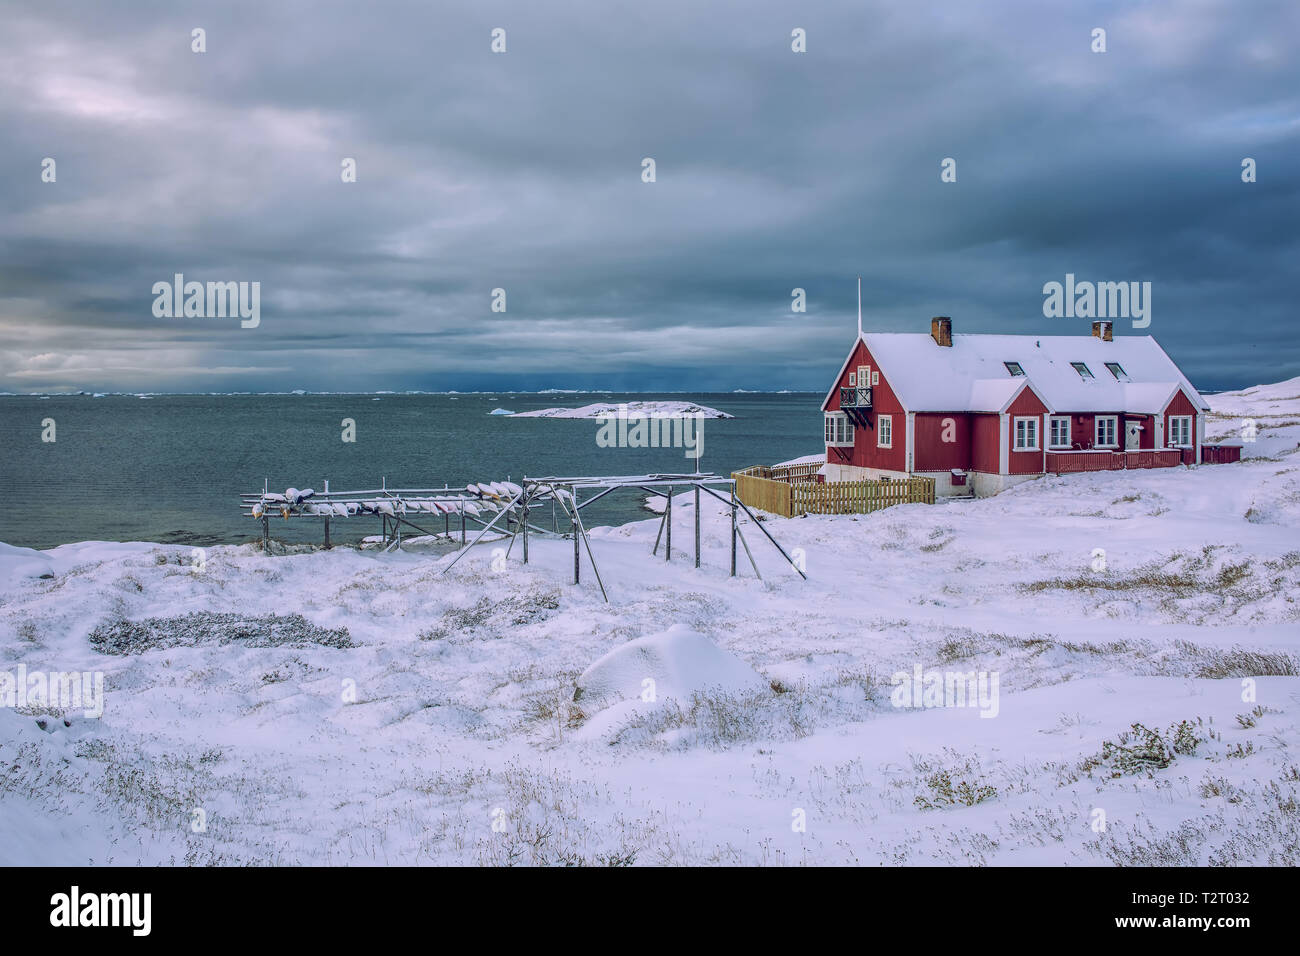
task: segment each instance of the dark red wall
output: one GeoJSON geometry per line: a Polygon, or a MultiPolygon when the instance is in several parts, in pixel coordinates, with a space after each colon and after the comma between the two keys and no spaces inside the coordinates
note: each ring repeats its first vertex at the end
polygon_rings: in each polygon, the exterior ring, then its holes
{"type": "Polygon", "coordinates": [[[1024,388],[1008,409],[1008,474],[1030,474],[1039,473],[1044,470],[1044,455],[1042,449],[1046,440],[1043,434],[1043,416],[1046,411],[1046,407],[1029,388],[1024,388]],[[1018,452],[1014,450],[1015,435],[1014,418],[1029,416],[1038,419],[1039,450],[1034,452],[1018,452]]]}
{"type": "Polygon", "coordinates": [[[914,420],[914,471],[945,471],[955,468],[972,469],[971,446],[971,415],[967,413],[917,413],[914,420]],[[952,423],[952,442],[943,441],[947,421],[952,423]]]}
{"type": "Polygon", "coordinates": [[[868,413],[871,428],[860,425],[855,426],[855,445],[851,453],[846,448],[827,448],[828,462],[897,471],[906,471],[906,414],[882,372],[860,339],[854,349],[852,358],[836,385],[827,409],[836,410],[840,409],[838,387],[848,387],[848,375],[862,365],[870,365],[874,371],[881,371],[879,384],[872,388],[872,408],[868,413]],[[878,432],[878,418],[880,414],[892,415],[892,448],[877,448],[878,432]]]}
{"type": "Polygon", "coordinates": [[[1192,430],[1191,438],[1194,446],[1196,440],[1197,430],[1197,409],[1180,388],[1164,411],[1164,440],[1167,446],[1170,433],[1168,420],[1170,416],[1192,415],[1192,420],[1191,426],[1192,430]]]}
{"type": "Polygon", "coordinates": [[[971,470],[996,474],[1000,472],[999,451],[1000,444],[999,439],[1000,432],[999,415],[992,413],[986,414],[975,414],[971,416],[972,454],[971,470]]]}
{"type": "MultiPolygon", "coordinates": [[[[1095,437],[1095,415],[1091,413],[1082,414],[1078,413],[1066,413],[1071,420],[1071,440],[1073,445],[1080,450],[1087,450],[1094,447],[1095,437]]],[[[1122,427],[1122,416],[1121,418],[1117,439],[1119,446],[1123,446],[1122,427]]]]}

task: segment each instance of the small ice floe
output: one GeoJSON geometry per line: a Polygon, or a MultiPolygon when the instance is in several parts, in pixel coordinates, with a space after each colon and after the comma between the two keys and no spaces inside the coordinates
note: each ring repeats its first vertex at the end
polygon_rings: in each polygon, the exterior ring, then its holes
{"type": "Polygon", "coordinates": [[[487,414],[495,416],[499,416],[503,415],[507,416],[511,416],[515,414],[514,411],[499,407],[492,410],[487,414]]]}
{"type": "Polygon", "coordinates": [[[512,414],[516,417],[557,418],[572,419],[589,419],[615,417],[640,418],[657,418],[700,417],[712,419],[730,419],[732,415],[710,407],[687,401],[633,401],[622,403],[596,403],[576,408],[558,407],[512,414]]]}

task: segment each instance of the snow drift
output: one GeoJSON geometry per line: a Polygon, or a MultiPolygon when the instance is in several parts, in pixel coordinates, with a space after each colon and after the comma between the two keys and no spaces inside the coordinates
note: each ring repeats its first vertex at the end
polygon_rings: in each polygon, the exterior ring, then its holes
{"type": "Polygon", "coordinates": [[[749,693],[766,688],[769,683],[748,665],[701,634],[681,625],[675,625],[667,631],[628,642],[605,655],[586,669],[578,679],[573,699],[589,706],[629,700],[666,699],[689,700],[693,694],[715,692],[738,694],[749,693]]]}

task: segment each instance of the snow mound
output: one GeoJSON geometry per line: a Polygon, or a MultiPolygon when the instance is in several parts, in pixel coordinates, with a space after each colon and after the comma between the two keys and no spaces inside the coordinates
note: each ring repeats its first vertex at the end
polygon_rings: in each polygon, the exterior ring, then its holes
{"type": "Polygon", "coordinates": [[[705,418],[728,419],[734,416],[713,408],[686,401],[634,401],[620,404],[608,403],[596,403],[576,408],[551,408],[519,413],[514,413],[514,417],[585,419],[624,415],[630,418],[670,418],[701,415],[705,418]]]}
{"type": "Polygon", "coordinates": [[[769,688],[769,682],[743,661],[719,647],[705,636],[682,625],[675,625],[667,631],[631,641],[606,654],[586,669],[577,680],[574,701],[584,701],[584,707],[607,706],[630,700],[640,701],[650,686],[646,681],[653,681],[654,700],[660,701],[670,698],[688,702],[695,693],[712,692],[744,694],[769,688]]]}
{"type": "Polygon", "coordinates": [[[0,580],[17,582],[19,578],[36,577],[48,573],[52,562],[48,555],[37,550],[0,543],[0,580]]]}

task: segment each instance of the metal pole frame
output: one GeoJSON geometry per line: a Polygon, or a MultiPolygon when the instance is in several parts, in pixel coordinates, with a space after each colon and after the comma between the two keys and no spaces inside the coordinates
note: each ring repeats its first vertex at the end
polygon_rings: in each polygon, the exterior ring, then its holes
{"type": "Polygon", "coordinates": [[[480,542],[486,534],[514,505],[518,501],[524,496],[522,490],[505,508],[498,512],[496,516],[483,528],[473,542],[459,551],[453,561],[441,570],[439,574],[444,574],[449,570],[471,549],[480,542]]]}

